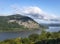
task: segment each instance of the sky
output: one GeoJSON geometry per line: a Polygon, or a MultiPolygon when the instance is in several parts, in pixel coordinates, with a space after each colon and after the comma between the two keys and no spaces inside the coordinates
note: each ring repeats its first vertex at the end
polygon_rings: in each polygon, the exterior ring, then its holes
{"type": "Polygon", "coordinates": [[[13,14],[16,13],[16,11],[21,13],[21,10],[23,10],[24,11],[25,10],[26,13],[26,9],[29,10],[30,13],[34,9],[35,12],[36,12],[36,8],[40,9],[40,10],[38,10],[40,13],[42,11],[50,15],[56,15],[56,16],[60,16],[60,0],[0,0],[0,15],[8,15],[8,14],[13,14]],[[25,9],[24,9],[25,8],[25,9]],[[28,8],[28,9],[27,8],[28,8]],[[35,9],[34,8],[35,8],[35,9]],[[30,9],[31,9],[31,10],[30,9]]]}

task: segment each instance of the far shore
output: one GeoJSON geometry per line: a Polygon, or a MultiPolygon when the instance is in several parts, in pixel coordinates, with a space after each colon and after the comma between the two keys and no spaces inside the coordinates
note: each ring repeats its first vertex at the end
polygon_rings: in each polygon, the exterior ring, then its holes
{"type": "Polygon", "coordinates": [[[36,30],[40,30],[38,29],[34,29],[28,30],[30,29],[26,30],[21,30],[13,31],[15,30],[11,31],[0,31],[0,33],[3,32],[20,32],[29,31],[36,30]]]}

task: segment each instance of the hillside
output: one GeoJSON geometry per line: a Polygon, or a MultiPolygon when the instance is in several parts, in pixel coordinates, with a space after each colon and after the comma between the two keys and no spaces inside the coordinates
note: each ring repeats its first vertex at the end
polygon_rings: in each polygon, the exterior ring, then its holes
{"type": "Polygon", "coordinates": [[[3,32],[8,31],[6,32],[11,31],[18,31],[25,30],[30,29],[28,30],[35,29],[40,29],[40,25],[31,18],[26,16],[23,16],[19,14],[14,14],[16,15],[4,16],[0,16],[0,32],[3,32]]]}

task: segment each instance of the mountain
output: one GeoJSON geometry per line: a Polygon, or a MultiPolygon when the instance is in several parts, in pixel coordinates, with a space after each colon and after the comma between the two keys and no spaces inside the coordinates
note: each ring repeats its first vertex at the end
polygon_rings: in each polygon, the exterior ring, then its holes
{"type": "Polygon", "coordinates": [[[38,28],[39,26],[40,25],[36,23],[38,22],[35,22],[32,18],[25,16],[19,15],[21,14],[15,14],[17,15],[8,16],[9,20],[8,21],[9,23],[14,22],[19,23],[17,24],[22,25],[28,28],[38,28]]]}
{"type": "Polygon", "coordinates": [[[44,26],[42,26],[33,20],[32,18],[18,14],[13,14],[15,15],[5,16],[0,16],[0,29],[1,33],[3,30],[4,32],[7,31],[7,32],[10,31],[19,31],[26,30],[39,29],[42,27],[44,26]]]}

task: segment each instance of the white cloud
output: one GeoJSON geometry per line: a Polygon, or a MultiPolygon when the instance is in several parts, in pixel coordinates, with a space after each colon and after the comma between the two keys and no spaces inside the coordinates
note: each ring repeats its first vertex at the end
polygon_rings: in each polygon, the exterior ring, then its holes
{"type": "Polygon", "coordinates": [[[43,14],[43,13],[42,9],[36,6],[24,6],[22,7],[16,4],[12,4],[14,5],[11,5],[12,10],[17,13],[26,14],[31,14],[29,13],[36,14],[43,14]]]}
{"type": "Polygon", "coordinates": [[[43,12],[39,7],[33,6],[35,7],[32,6],[30,7],[25,7],[22,11],[23,13],[28,14],[32,13],[33,14],[43,14],[43,12]]]}
{"type": "Polygon", "coordinates": [[[12,5],[12,9],[13,7],[12,11],[13,9],[15,13],[18,13],[24,15],[39,15],[40,19],[42,15],[43,17],[43,19],[47,19],[47,20],[59,18],[55,15],[53,14],[50,15],[45,12],[40,8],[36,6],[30,6],[26,7],[28,6],[23,7],[17,6],[19,5],[15,6],[17,5],[12,5]]]}

